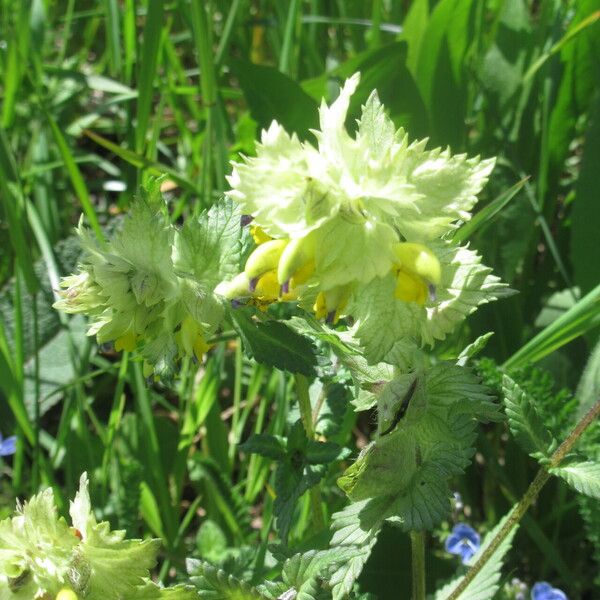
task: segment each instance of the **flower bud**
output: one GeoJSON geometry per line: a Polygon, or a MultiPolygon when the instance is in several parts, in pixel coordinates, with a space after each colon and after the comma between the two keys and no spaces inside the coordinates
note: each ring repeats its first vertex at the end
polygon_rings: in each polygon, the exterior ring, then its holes
{"type": "Polygon", "coordinates": [[[309,235],[302,238],[292,239],[286,246],[282,253],[279,261],[277,275],[279,281],[282,285],[293,278],[292,287],[298,286],[306,282],[313,273],[315,269],[315,254],[314,237],[309,235]]]}
{"type": "Polygon", "coordinates": [[[78,596],[71,590],[67,588],[62,588],[58,593],[55,600],[78,600],[78,596]]]}
{"type": "Polygon", "coordinates": [[[268,271],[277,269],[278,264],[283,251],[289,240],[270,240],[261,244],[252,252],[247,261],[245,267],[245,273],[250,280],[260,276],[268,271]]]}
{"type": "Polygon", "coordinates": [[[221,282],[215,289],[215,293],[226,298],[231,300],[234,299],[245,298],[250,296],[250,282],[249,278],[245,272],[241,272],[232,279],[233,280],[221,282]]]}

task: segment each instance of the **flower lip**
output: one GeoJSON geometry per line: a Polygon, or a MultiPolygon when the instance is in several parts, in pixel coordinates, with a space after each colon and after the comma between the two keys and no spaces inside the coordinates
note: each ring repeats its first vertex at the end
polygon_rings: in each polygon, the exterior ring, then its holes
{"type": "Polygon", "coordinates": [[[451,533],[445,541],[445,548],[447,552],[460,556],[463,564],[467,564],[479,549],[481,545],[481,540],[479,534],[472,527],[465,523],[457,523],[454,527],[451,533]]]}

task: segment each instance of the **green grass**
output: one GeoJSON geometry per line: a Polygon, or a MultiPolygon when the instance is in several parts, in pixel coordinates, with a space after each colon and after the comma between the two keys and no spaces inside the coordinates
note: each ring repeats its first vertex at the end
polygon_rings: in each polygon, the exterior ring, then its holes
{"type": "MultiPolygon", "coordinates": [[[[458,0],[349,2],[249,0],[25,2],[0,0],[0,197],[0,284],[0,421],[3,436],[16,432],[20,439],[16,456],[3,462],[0,513],[46,484],[54,486],[62,510],[75,492],[81,471],[89,471],[98,513],[135,536],[158,535],[165,541],[159,575],[166,582],[184,576],[184,558],[204,547],[198,534],[209,521],[221,528],[230,549],[222,554],[243,573],[253,565],[271,567],[265,546],[273,537],[273,464],[238,447],[252,433],[284,434],[296,406],[292,376],[253,362],[241,352],[239,340],[225,331],[201,365],[187,361],[172,386],[145,382],[139,361],[84,340],[82,320],[65,318],[51,309],[59,277],[73,271],[78,253],[71,233],[81,214],[100,240],[113,229],[139,186],[152,175],[164,175],[163,186],[174,221],[210,206],[227,188],[228,160],[252,151],[259,130],[275,118],[309,139],[320,97],[333,98],[343,77],[361,69],[360,100],[376,87],[396,124],[455,151],[500,158],[469,231],[472,246],[520,294],[485,308],[437,351],[440,356],[452,356],[465,344],[491,329],[495,332],[484,355],[513,372],[535,363],[553,376],[554,389],[539,396],[550,415],[559,388],[574,392],[598,332],[600,265],[597,246],[600,205],[592,188],[600,149],[599,125],[600,2],[596,0],[535,2],[458,0]]],[[[577,597],[594,597],[594,565],[574,497],[563,484],[550,484],[519,534],[509,563],[513,573],[530,583],[545,577],[577,597]]],[[[470,509],[470,520],[490,529],[530,482],[536,466],[507,438],[502,423],[480,433],[480,458],[457,485],[470,509]]],[[[373,424],[347,411],[335,440],[354,449],[371,433],[373,424]]],[[[290,536],[292,546],[306,547],[311,534],[310,499],[305,494],[290,536]]],[[[322,487],[327,517],[345,504],[333,469],[322,487]]],[[[430,584],[451,571],[440,542],[431,538],[430,584]]],[[[381,598],[396,597],[374,573],[387,569],[371,560],[365,571],[365,585],[381,598]]],[[[380,541],[379,555],[403,542],[391,533],[380,541]]],[[[558,426],[567,428],[568,414],[558,426]]]]}

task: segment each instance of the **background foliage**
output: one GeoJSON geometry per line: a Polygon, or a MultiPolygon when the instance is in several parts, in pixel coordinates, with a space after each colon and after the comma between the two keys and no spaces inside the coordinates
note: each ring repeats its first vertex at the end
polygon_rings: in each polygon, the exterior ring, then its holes
{"type": "MultiPolygon", "coordinates": [[[[3,435],[19,432],[17,455],[3,466],[0,514],[11,510],[15,496],[28,496],[44,484],[54,486],[62,510],[76,489],[81,471],[90,472],[93,500],[101,516],[134,536],[157,535],[165,541],[158,575],[165,583],[183,577],[185,556],[204,558],[251,582],[257,573],[270,573],[274,562],[266,543],[274,541],[274,487],[292,471],[274,470],[275,450],[251,445],[285,436],[289,452],[298,416],[293,379],[285,372],[245,357],[236,331],[221,333],[203,365],[185,361],[179,378],[170,385],[145,384],[140,362],[84,337],[85,322],[51,310],[59,277],[73,271],[79,251],[71,231],[82,213],[95,231],[113,231],[140,184],[160,173],[174,223],[211,205],[224,192],[229,159],[252,153],[257,133],[274,118],[306,140],[317,123],[318,102],[335,97],[341,80],[358,70],[363,77],[350,109],[349,127],[372,88],[376,88],[396,125],[456,152],[500,157],[474,221],[471,244],[518,294],[479,310],[460,331],[435,349],[440,358],[451,358],[482,333],[494,332],[477,365],[485,382],[501,397],[503,369],[532,397],[542,420],[559,439],[599,391],[600,353],[595,351],[580,382],[600,324],[599,205],[596,180],[600,149],[600,1],[486,0],[260,1],[0,0],[0,193],[2,201],[0,276],[0,421],[3,435]]],[[[580,502],[563,482],[551,481],[514,540],[507,571],[527,582],[550,579],[573,597],[595,597],[600,549],[600,510],[594,501],[580,502]]],[[[465,505],[453,515],[488,532],[521,494],[535,473],[535,463],[509,436],[505,422],[482,427],[477,443],[478,453],[466,476],[453,483],[465,505]]],[[[323,462],[297,474],[302,489],[302,477],[323,477],[322,491],[329,516],[347,503],[334,481],[374,429],[374,420],[352,413],[353,388],[342,369],[316,360],[306,370],[320,369],[325,378],[309,390],[318,412],[317,432],[339,449],[323,462]]],[[[382,598],[396,598],[397,582],[409,580],[408,537],[387,527],[362,573],[361,589],[382,598]]],[[[307,493],[296,512],[289,515],[289,544],[296,549],[327,544],[310,530],[307,493]]],[[[430,586],[454,572],[454,562],[443,551],[441,530],[427,542],[432,552],[428,574],[430,586]]],[[[270,332],[266,331],[250,353],[269,364],[270,332]]],[[[588,451],[597,453],[598,429],[585,435],[588,451]]]]}

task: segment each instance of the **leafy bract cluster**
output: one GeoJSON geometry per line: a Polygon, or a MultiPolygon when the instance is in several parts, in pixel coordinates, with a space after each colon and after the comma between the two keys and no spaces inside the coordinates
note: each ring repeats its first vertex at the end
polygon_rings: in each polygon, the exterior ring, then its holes
{"type": "Polygon", "coordinates": [[[89,230],[80,225],[78,231],[85,253],[77,274],[64,278],[61,284],[65,289],[55,307],[70,313],[86,313],[92,320],[88,334],[96,336],[99,343],[114,342],[117,350],[139,350],[146,361],[148,375],[152,370],[161,375],[170,375],[175,359],[184,356],[200,357],[208,348],[207,340],[219,326],[223,317],[223,306],[213,291],[217,283],[237,268],[239,217],[230,204],[217,204],[198,218],[189,218],[181,230],[170,224],[157,180],[146,190],[142,189],[120,229],[106,246],[101,245],[89,230]]]}
{"type": "Polygon", "coordinates": [[[395,340],[407,335],[426,344],[445,337],[460,320],[481,304],[500,294],[504,288],[474,252],[449,241],[452,231],[471,217],[471,210],[494,165],[494,160],[481,160],[439,149],[425,150],[427,139],[411,143],[403,129],[396,130],[374,91],[364,105],[355,138],[344,128],[350,100],[359,82],[358,73],[347,80],[334,104],[320,106],[320,131],[314,131],[319,146],[301,142],[275,122],[263,134],[255,156],[234,164],[228,195],[240,205],[242,211],[252,217],[257,248],[249,258],[244,272],[220,290],[231,297],[250,296],[265,304],[278,300],[297,300],[313,309],[318,316],[335,322],[341,314],[351,314],[358,319],[358,336],[369,352],[379,345],[379,354],[386,354],[395,340]]]}
{"type": "Polygon", "coordinates": [[[87,475],[81,477],[79,490],[70,506],[71,526],[58,515],[52,490],[47,489],[22,506],[18,506],[16,516],[0,521],[0,600],[54,599],[60,591],[69,590],[78,597],[90,600],[120,600],[124,598],[187,600],[196,597],[194,592],[181,586],[167,590],[161,589],[149,580],[150,570],[155,564],[159,540],[124,540],[124,532],[110,530],[108,523],[96,521],[90,503],[87,475]]]}

